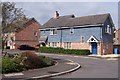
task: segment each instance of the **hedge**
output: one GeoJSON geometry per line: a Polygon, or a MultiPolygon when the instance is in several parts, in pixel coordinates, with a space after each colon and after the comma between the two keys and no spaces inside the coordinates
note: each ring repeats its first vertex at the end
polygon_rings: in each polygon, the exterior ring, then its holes
{"type": "Polygon", "coordinates": [[[58,48],[46,47],[40,47],[39,50],[39,52],[44,53],[51,53],[64,54],[69,54],[82,55],[89,55],[90,54],[90,50],[84,49],[66,49],[60,48],[56,47],[58,48]]]}

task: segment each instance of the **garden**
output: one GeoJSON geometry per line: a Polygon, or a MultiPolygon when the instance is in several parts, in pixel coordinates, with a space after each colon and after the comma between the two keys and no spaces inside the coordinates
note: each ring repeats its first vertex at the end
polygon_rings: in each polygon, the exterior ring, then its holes
{"type": "Polygon", "coordinates": [[[11,55],[6,55],[2,56],[2,73],[4,74],[5,73],[9,73],[18,72],[25,71],[31,69],[36,69],[46,67],[51,66],[55,64],[55,61],[51,58],[44,56],[39,56],[33,52],[23,52],[21,53],[16,55],[10,56],[11,55]]]}
{"type": "MultiPolygon", "coordinates": [[[[2,62],[2,72],[3,74],[17,72],[25,71],[31,69],[36,69],[40,68],[47,67],[54,65],[55,65],[56,62],[51,58],[44,56],[39,56],[36,54],[35,53],[35,52],[30,51],[26,51],[18,54],[10,55],[12,54],[3,54],[2,58],[1,56],[2,60],[1,58],[2,62]]],[[[44,47],[40,47],[38,50],[38,52],[43,53],[49,53],[64,54],[83,55],[89,55],[90,53],[90,51],[85,49],[86,50],[74,49],[66,49],[60,48],[44,47]]]]}

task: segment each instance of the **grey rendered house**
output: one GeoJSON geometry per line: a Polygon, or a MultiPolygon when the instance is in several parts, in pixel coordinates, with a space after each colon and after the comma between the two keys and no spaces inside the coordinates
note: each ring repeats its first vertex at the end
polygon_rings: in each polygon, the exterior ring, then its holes
{"type": "Polygon", "coordinates": [[[111,14],[101,14],[85,16],[80,17],[76,17],[73,15],[59,16],[59,15],[56,11],[56,15],[46,22],[40,29],[40,36],[41,34],[40,43],[41,43],[48,46],[53,47],[61,47],[67,49],[88,49],[90,50],[92,54],[112,54],[113,52],[113,29],[114,27],[112,19],[110,15],[111,14]]]}

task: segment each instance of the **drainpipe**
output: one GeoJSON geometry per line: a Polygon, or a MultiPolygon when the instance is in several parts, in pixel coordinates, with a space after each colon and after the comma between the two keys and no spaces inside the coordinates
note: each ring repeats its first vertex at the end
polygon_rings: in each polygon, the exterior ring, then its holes
{"type": "Polygon", "coordinates": [[[103,47],[104,48],[102,44],[103,40],[102,38],[103,32],[103,28],[104,24],[101,24],[102,27],[100,27],[100,41],[101,45],[100,43],[101,49],[101,55],[105,54],[104,53],[103,47]]]}
{"type": "Polygon", "coordinates": [[[60,46],[62,49],[62,28],[60,27],[61,34],[60,35],[60,46]]]}

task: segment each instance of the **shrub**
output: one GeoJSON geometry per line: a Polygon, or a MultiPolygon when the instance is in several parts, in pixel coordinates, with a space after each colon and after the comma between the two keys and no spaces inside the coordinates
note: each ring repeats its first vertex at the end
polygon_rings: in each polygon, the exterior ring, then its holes
{"type": "Polygon", "coordinates": [[[54,64],[54,62],[51,58],[43,56],[38,56],[33,52],[24,52],[20,54],[14,57],[14,58],[6,56],[4,57],[2,57],[2,73],[5,73],[18,72],[25,70],[32,69],[40,68],[50,66],[54,64]]]}
{"type": "Polygon", "coordinates": [[[7,73],[14,72],[18,72],[24,70],[23,66],[18,64],[20,63],[18,62],[17,62],[13,59],[9,57],[3,57],[2,60],[2,73],[7,73]]]}
{"type": "Polygon", "coordinates": [[[44,53],[59,53],[66,54],[70,54],[83,55],[89,55],[90,54],[90,50],[84,49],[85,50],[75,49],[67,49],[59,48],[45,47],[40,47],[39,50],[39,52],[44,53]]]}
{"type": "Polygon", "coordinates": [[[26,66],[27,69],[31,69],[43,67],[42,62],[42,60],[38,57],[40,56],[36,56],[38,55],[33,52],[25,52],[21,53],[21,54],[19,58],[24,58],[23,62],[21,63],[25,66],[26,66]]]}
{"type": "Polygon", "coordinates": [[[45,56],[39,56],[39,58],[43,61],[42,65],[46,67],[53,65],[54,65],[55,61],[54,63],[53,59],[50,58],[45,56]]]}

